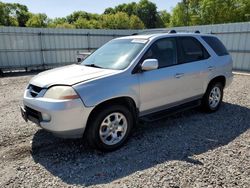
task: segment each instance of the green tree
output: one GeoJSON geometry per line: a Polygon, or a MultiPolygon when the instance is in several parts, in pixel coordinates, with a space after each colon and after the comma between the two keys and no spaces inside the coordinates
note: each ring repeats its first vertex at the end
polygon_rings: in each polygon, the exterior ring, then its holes
{"type": "Polygon", "coordinates": [[[104,14],[102,17],[102,22],[101,20],[102,26],[102,28],[109,29],[126,29],[130,28],[130,19],[128,15],[126,13],[122,12],[119,12],[115,14],[104,14]]]}
{"type": "Polygon", "coordinates": [[[110,7],[108,8],[106,8],[103,14],[115,14],[116,13],[114,9],[110,7]]]}
{"type": "Polygon", "coordinates": [[[48,23],[48,19],[46,14],[31,14],[30,18],[29,19],[26,23],[26,26],[29,27],[47,27],[48,23]]]}
{"type": "Polygon", "coordinates": [[[74,12],[68,16],[66,18],[68,22],[68,23],[72,23],[76,22],[79,18],[83,18],[88,20],[89,18],[88,13],[83,11],[78,11],[74,12]]]}
{"type": "Polygon", "coordinates": [[[242,9],[243,14],[242,17],[243,21],[250,21],[250,1],[248,0],[243,0],[242,3],[241,8],[242,6],[243,11],[242,9]]]}
{"type": "Polygon", "coordinates": [[[1,1],[0,4],[0,16],[1,14],[0,19],[0,25],[4,25],[4,18],[6,17],[4,9],[4,5],[1,1]]]}
{"type": "Polygon", "coordinates": [[[8,6],[10,13],[10,15],[14,18],[16,18],[19,26],[21,27],[25,27],[25,23],[28,21],[30,14],[28,11],[28,10],[27,6],[16,3],[12,4],[9,3],[5,5],[8,6]]]}
{"type": "Polygon", "coordinates": [[[223,0],[225,1],[219,0],[202,0],[200,3],[201,24],[215,24],[224,23],[237,22],[248,21],[247,12],[249,15],[250,9],[250,4],[249,0],[223,0]]]}
{"type": "MultiPolygon", "coordinates": [[[[163,24],[164,27],[169,27],[170,25],[171,14],[169,13],[165,10],[158,12],[159,16],[159,17],[161,24],[163,24]]],[[[158,25],[160,25],[159,23],[158,25]]]]}
{"type": "Polygon", "coordinates": [[[245,21],[249,21],[250,15],[249,16],[250,8],[250,0],[184,0],[182,2],[178,3],[176,7],[173,9],[171,21],[171,25],[176,26],[193,25],[197,25],[227,23],[240,22],[245,21]]]}
{"type": "Polygon", "coordinates": [[[138,16],[132,15],[130,17],[130,29],[144,29],[145,27],[143,23],[140,19],[141,18],[136,17],[138,16]]]}
{"type": "Polygon", "coordinates": [[[105,9],[104,14],[114,14],[118,12],[124,12],[128,14],[129,16],[133,15],[137,15],[137,4],[134,2],[126,4],[125,3],[123,4],[121,4],[113,8],[109,7],[110,8],[105,9]]]}
{"type": "Polygon", "coordinates": [[[137,15],[137,8],[138,10],[137,5],[135,2],[133,2],[131,3],[126,4],[126,6],[124,8],[124,12],[126,12],[129,16],[136,15],[137,15]]]}
{"type": "Polygon", "coordinates": [[[141,0],[137,3],[134,2],[130,3],[124,3],[112,8],[107,8],[103,15],[89,13],[82,11],[76,11],[64,18],[48,19],[45,14],[33,14],[29,12],[27,6],[16,3],[6,3],[0,2],[0,25],[6,26],[35,27],[69,28],[93,28],[97,29],[101,28],[124,29],[132,28],[133,29],[179,26],[226,23],[237,22],[250,21],[250,0],[183,0],[174,7],[171,14],[164,10],[157,12],[157,8],[156,5],[148,0],[141,0]]]}
{"type": "Polygon", "coordinates": [[[129,16],[135,15],[138,16],[143,23],[146,28],[152,28],[159,27],[163,26],[163,23],[158,19],[160,18],[158,14],[156,5],[153,3],[147,0],[140,0],[139,3],[131,2],[133,3],[123,4],[119,5],[113,8],[107,8],[104,12],[104,14],[114,14],[120,12],[124,12],[129,16]]]}
{"type": "Polygon", "coordinates": [[[73,29],[77,28],[73,25],[65,22],[66,23],[57,24],[56,23],[55,28],[61,28],[69,29],[73,29]]]}
{"type": "Polygon", "coordinates": [[[91,28],[91,27],[88,20],[84,18],[81,17],[77,19],[73,24],[74,24],[76,28],[80,29],[84,28],[88,29],[91,28]]]}
{"type": "Polygon", "coordinates": [[[67,15],[66,20],[69,22],[67,23],[71,23],[71,24],[75,22],[80,18],[82,18],[88,20],[97,20],[101,17],[97,14],[88,13],[84,11],[77,11],[75,12],[74,12],[68,16],[67,15]]]}
{"type": "Polygon", "coordinates": [[[186,13],[185,9],[185,5],[182,3],[178,3],[174,9],[173,9],[171,18],[170,22],[171,26],[183,26],[187,25],[187,21],[186,20],[188,19],[186,13]]]}
{"type": "Polygon", "coordinates": [[[48,25],[47,27],[52,28],[64,28],[71,29],[75,28],[75,25],[71,24],[67,22],[66,18],[54,18],[56,19],[49,20],[48,25]]]}
{"type": "Polygon", "coordinates": [[[91,24],[91,28],[96,29],[101,29],[101,21],[99,20],[92,19],[90,20],[89,21],[90,26],[91,24]]]}
{"type": "Polygon", "coordinates": [[[201,19],[200,4],[201,0],[189,0],[188,7],[186,8],[188,8],[189,24],[190,25],[200,25],[202,23],[201,19]]]}
{"type": "Polygon", "coordinates": [[[12,15],[11,14],[11,9],[9,5],[4,3],[0,2],[0,25],[7,26],[18,26],[18,20],[12,15]]]}
{"type": "Polygon", "coordinates": [[[101,23],[98,21],[93,19],[89,20],[88,20],[84,18],[79,18],[75,21],[77,22],[74,22],[74,26],[79,29],[100,29],[101,27],[101,23]]]}
{"type": "Polygon", "coordinates": [[[68,23],[66,19],[67,18],[56,18],[54,19],[50,19],[48,22],[48,27],[52,28],[56,28],[58,24],[59,25],[62,25],[66,23],[68,23]]]}
{"type": "Polygon", "coordinates": [[[144,24],[146,28],[153,28],[157,27],[157,8],[155,4],[147,0],[142,0],[138,3],[137,8],[137,16],[141,19],[144,24]]]}

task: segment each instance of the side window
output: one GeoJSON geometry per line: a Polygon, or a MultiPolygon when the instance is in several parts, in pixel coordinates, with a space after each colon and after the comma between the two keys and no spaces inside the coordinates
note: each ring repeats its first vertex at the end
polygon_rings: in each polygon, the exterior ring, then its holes
{"type": "Polygon", "coordinates": [[[198,40],[192,37],[178,37],[178,63],[183,64],[181,63],[186,63],[191,62],[203,60],[209,58],[209,55],[205,48],[202,45],[198,40]]]}
{"type": "Polygon", "coordinates": [[[142,59],[142,61],[146,59],[157,59],[159,63],[159,68],[161,68],[173,65],[177,63],[176,58],[176,42],[175,38],[164,38],[166,39],[162,39],[158,40],[154,43],[152,45],[149,49],[145,54],[142,59]]]}
{"type": "Polygon", "coordinates": [[[229,54],[227,50],[221,41],[217,38],[215,37],[206,36],[202,37],[205,41],[215,52],[218,56],[222,56],[227,55],[229,54]]]}

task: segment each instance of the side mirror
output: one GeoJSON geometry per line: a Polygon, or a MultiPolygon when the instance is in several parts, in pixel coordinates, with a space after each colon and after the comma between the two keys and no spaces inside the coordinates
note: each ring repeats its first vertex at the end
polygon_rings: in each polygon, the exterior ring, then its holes
{"type": "Polygon", "coordinates": [[[148,59],[144,60],[144,61],[141,66],[141,70],[144,71],[146,71],[158,69],[158,60],[156,59],[148,59]]]}

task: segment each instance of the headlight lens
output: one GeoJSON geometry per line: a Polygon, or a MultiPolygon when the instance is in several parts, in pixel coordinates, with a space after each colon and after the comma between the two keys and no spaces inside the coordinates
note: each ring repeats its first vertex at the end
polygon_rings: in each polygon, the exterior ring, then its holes
{"type": "Polygon", "coordinates": [[[68,86],[55,86],[50,88],[46,91],[46,92],[44,96],[44,98],[57,99],[62,100],[75,99],[79,98],[78,94],[76,93],[72,87],[68,86]]]}

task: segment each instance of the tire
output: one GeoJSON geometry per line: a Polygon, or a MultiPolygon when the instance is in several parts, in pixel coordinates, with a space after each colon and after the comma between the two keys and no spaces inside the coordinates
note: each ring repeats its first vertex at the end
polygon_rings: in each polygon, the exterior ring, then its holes
{"type": "Polygon", "coordinates": [[[130,134],[131,130],[133,126],[133,117],[130,111],[125,107],[121,105],[114,105],[112,106],[106,106],[106,108],[102,108],[96,111],[90,119],[86,132],[87,142],[92,148],[104,151],[112,151],[117,149],[121,147],[127,140],[130,134]]]}
{"type": "Polygon", "coordinates": [[[3,77],[4,75],[3,71],[0,69],[0,77],[3,77]]]}
{"type": "Polygon", "coordinates": [[[218,82],[210,83],[205,94],[203,97],[202,102],[202,107],[203,111],[212,113],[218,110],[221,104],[223,97],[223,91],[224,87],[223,87],[222,83],[218,82]]]}

